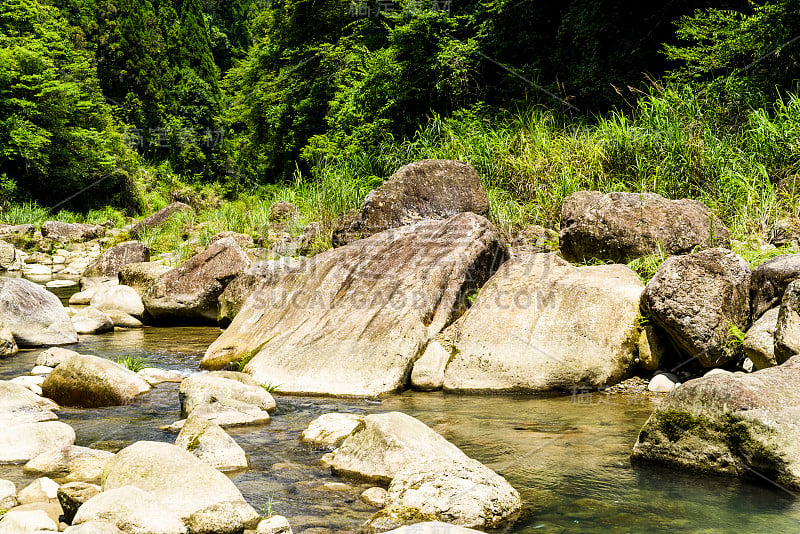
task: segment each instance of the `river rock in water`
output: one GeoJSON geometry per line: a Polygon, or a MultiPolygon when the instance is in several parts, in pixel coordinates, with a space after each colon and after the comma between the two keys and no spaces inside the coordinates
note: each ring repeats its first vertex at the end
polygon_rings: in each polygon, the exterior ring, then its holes
{"type": "Polygon", "coordinates": [[[57,497],[64,513],[64,519],[67,523],[71,524],[76,513],[80,506],[101,492],[101,487],[95,484],[83,482],[70,482],[60,486],[57,492],[57,497]]]}
{"type": "Polygon", "coordinates": [[[388,531],[386,534],[483,534],[482,531],[475,530],[437,521],[426,521],[402,527],[388,531]]]}
{"type": "Polygon", "coordinates": [[[228,328],[208,349],[201,364],[204,368],[217,369],[254,354],[244,369],[260,382],[279,384],[281,392],[351,396],[373,396],[395,391],[405,386],[414,361],[432,338],[461,314],[466,307],[466,295],[481,285],[508,256],[500,232],[486,218],[470,213],[463,213],[445,220],[432,220],[383,232],[343,247],[318,254],[284,277],[279,287],[253,294],[228,328]]]}
{"type": "Polygon", "coordinates": [[[220,426],[199,416],[189,416],[182,428],[176,440],[175,445],[190,452],[204,462],[221,471],[246,469],[249,465],[246,453],[231,436],[226,433],[220,426]]]}
{"type": "Polygon", "coordinates": [[[78,311],[71,317],[72,323],[75,329],[78,334],[97,334],[114,330],[114,324],[110,317],[102,311],[96,308],[89,306],[78,311]]]}
{"type": "Polygon", "coordinates": [[[745,330],[749,316],[749,296],[750,270],[746,261],[731,251],[719,247],[682,256],[669,257],[660,267],[646,286],[642,300],[642,310],[652,321],[666,332],[685,357],[697,359],[704,367],[717,367],[730,361],[738,355],[735,344],[731,342],[731,326],[745,330]]]}
{"type": "Polygon", "coordinates": [[[606,194],[596,191],[578,191],[565,198],[562,205],[561,220],[560,246],[566,257],[579,261],[591,258],[598,258],[621,263],[626,263],[634,259],[661,251],[667,256],[690,252],[696,247],[724,246],[728,243],[729,232],[722,222],[702,202],[687,199],[669,200],[655,193],[637,193],[615,192],[606,194]]]}
{"type": "Polygon", "coordinates": [[[132,485],[106,490],[85,502],[76,512],[72,524],[77,525],[93,521],[103,521],[112,523],[127,534],[185,534],[186,530],[180,517],[156,496],[132,485]]]}
{"type": "Polygon", "coordinates": [[[55,295],[41,286],[23,278],[0,278],[0,323],[9,328],[20,347],[31,347],[77,343],[78,337],[66,309],[55,295]]]}
{"type": "Polygon", "coordinates": [[[303,443],[314,448],[329,449],[333,449],[339,446],[343,441],[364,424],[364,417],[360,415],[345,413],[328,413],[320,416],[311,422],[307,428],[302,433],[300,438],[303,443]]]}
{"type": "Polygon", "coordinates": [[[240,534],[246,529],[256,528],[262,519],[254,509],[244,501],[231,501],[211,505],[192,514],[186,523],[191,534],[240,534]]]}
{"type": "Polygon", "coordinates": [[[115,455],[111,452],[72,445],[72,446],[52,449],[28,461],[23,468],[23,473],[34,476],[46,476],[61,482],[83,482],[98,483],[105,463],[115,455]]]}
{"type": "Polygon", "coordinates": [[[326,456],[326,462],[335,474],[360,478],[372,481],[389,483],[401,469],[412,463],[427,459],[445,461],[459,461],[469,459],[462,451],[418,420],[400,412],[383,413],[364,416],[364,424],[347,438],[338,449],[326,456]]]}
{"type": "Polygon", "coordinates": [[[93,294],[91,298],[90,305],[94,308],[107,312],[118,311],[141,319],[144,312],[144,305],[140,296],[132,287],[124,285],[117,285],[108,287],[99,287],[93,294]]]}
{"type": "Polygon", "coordinates": [[[275,399],[249,375],[242,373],[230,371],[217,371],[190,376],[183,380],[180,387],[182,415],[187,416],[205,405],[231,400],[249,405],[266,412],[274,411],[276,407],[275,399]]]}
{"type": "Polygon", "coordinates": [[[182,265],[161,275],[154,283],[143,291],[142,298],[146,310],[154,320],[165,322],[171,321],[182,322],[200,321],[205,322],[216,322],[219,305],[218,300],[228,283],[250,266],[250,260],[232,237],[219,240],[212,244],[204,251],[188,260],[182,265]]]}
{"type": "Polygon", "coordinates": [[[103,492],[125,486],[135,486],[154,495],[157,501],[174,511],[181,519],[186,520],[194,513],[208,506],[229,501],[244,501],[240,492],[228,477],[185,450],[171,444],[158,442],[140,441],[122,450],[107,464],[103,474],[103,492]]]}
{"type": "Polygon", "coordinates": [[[66,447],[74,444],[76,436],[71,426],[59,421],[45,421],[41,422],[18,424],[4,427],[4,431],[0,435],[0,463],[24,463],[51,449],[66,447]]]}
{"type": "Polygon", "coordinates": [[[150,390],[150,385],[137,374],[114,362],[99,357],[87,355],[73,355],[55,368],[47,377],[42,385],[43,394],[61,404],[69,406],[92,407],[122,405],[132,401],[140,394],[150,390]]]}
{"type": "Polygon", "coordinates": [[[452,460],[434,459],[414,463],[403,468],[393,479],[389,487],[386,507],[374,516],[366,525],[383,530],[407,524],[409,517],[432,517],[445,522],[471,528],[494,529],[505,525],[517,519],[522,507],[522,501],[517,491],[501,476],[479,462],[471,459],[452,460]]]}
{"type": "Polygon", "coordinates": [[[577,386],[600,387],[614,384],[627,377],[634,362],[638,337],[639,300],[644,286],[634,272],[622,265],[574,267],[554,254],[530,254],[516,257],[505,263],[480,291],[471,308],[444,335],[452,338],[451,356],[444,372],[444,389],[452,391],[480,391],[533,392],[572,388],[577,386]]]}
{"type": "Polygon", "coordinates": [[[665,463],[688,469],[749,477],[765,477],[793,491],[800,491],[800,459],[797,436],[797,415],[800,411],[800,356],[794,356],[782,365],[750,373],[719,373],[689,381],[676,388],[661,401],[640,432],[632,453],[633,460],[665,463]]]}

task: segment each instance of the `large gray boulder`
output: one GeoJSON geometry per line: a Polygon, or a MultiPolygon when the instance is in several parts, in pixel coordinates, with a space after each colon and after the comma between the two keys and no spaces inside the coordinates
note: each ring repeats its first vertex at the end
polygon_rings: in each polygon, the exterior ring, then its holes
{"type": "Polygon", "coordinates": [[[77,343],[78,337],[66,310],[57,297],[43,287],[25,279],[19,278],[0,278],[0,323],[9,328],[20,347],[31,347],[77,343]]]}
{"type": "Polygon", "coordinates": [[[19,265],[16,249],[13,244],[3,240],[0,240],[0,270],[7,270],[19,265]]]}
{"type": "Polygon", "coordinates": [[[677,200],[666,199],[655,193],[633,193],[615,192],[606,194],[596,191],[579,191],[565,198],[562,205],[560,243],[561,249],[568,258],[580,261],[591,258],[599,258],[622,263],[626,263],[634,259],[661,251],[667,255],[683,254],[691,251],[698,246],[704,247],[725,246],[728,242],[729,232],[722,222],[701,202],[687,199],[677,200]]]}
{"type": "Polygon", "coordinates": [[[79,352],[61,347],[51,347],[41,352],[37,357],[33,365],[40,366],[55,367],[73,355],[79,355],[79,352]]]}
{"type": "Polygon", "coordinates": [[[126,534],[113,523],[105,521],[86,521],[86,522],[66,528],[64,531],[65,534],[126,534]]]}
{"type": "Polygon", "coordinates": [[[120,284],[131,287],[140,295],[149,287],[155,284],[159,277],[172,270],[170,267],[158,262],[140,262],[127,264],[121,268],[118,276],[120,284]]]}
{"type": "Polygon", "coordinates": [[[418,420],[400,412],[368,415],[364,419],[364,424],[343,441],[340,447],[325,457],[325,461],[335,474],[378,482],[388,483],[405,467],[412,463],[425,460],[440,461],[463,461],[469,459],[462,451],[418,420]]]}
{"type": "Polygon", "coordinates": [[[311,422],[307,428],[303,431],[300,438],[303,443],[309,446],[320,449],[333,449],[341,445],[342,442],[354,432],[364,425],[364,416],[347,413],[328,413],[320,416],[311,422]]]}
{"type": "Polygon", "coordinates": [[[736,357],[737,349],[732,341],[731,328],[745,329],[749,319],[749,296],[750,270],[746,261],[731,251],[719,247],[687,255],[669,257],[658,269],[656,273],[646,286],[642,300],[642,312],[669,335],[676,347],[682,351],[685,357],[695,359],[706,367],[716,367],[724,364],[736,357]]]}
{"type": "Polygon", "coordinates": [[[95,262],[85,271],[84,276],[88,277],[101,276],[113,277],[116,278],[123,266],[131,263],[146,262],[150,262],[150,252],[147,246],[139,242],[131,241],[110,248],[103,252],[95,262]]]}
{"type": "Polygon", "coordinates": [[[460,315],[466,307],[466,295],[482,285],[508,255],[499,231],[486,218],[470,213],[463,213],[445,220],[432,220],[383,232],[350,245],[318,254],[284,277],[279,285],[271,290],[254,292],[229,327],[208,349],[201,363],[203,368],[218,369],[243,358],[250,359],[244,370],[254,376],[258,382],[279,384],[282,392],[297,394],[321,394],[347,396],[374,396],[398,390],[406,385],[413,363],[431,339],[460,315]]]}
{"type": "Polygon", "coordinates": [[[149,390],[151,386],[137,374],[114,362],[96,356],[86,355],[73,355],[56,367],[47,377],[42,385],[43,394],[61,404],[69,406],[86,407],[112,406],[130,403],[136,396],[149,390]]]}
{"type": "Polygon", "coordinates": [[[193,513],[186,522],[189,529],[190,534],[241,534],[247,529],[251,530],[257,527],[262,519],[256,511],[246,502],[240,500],[214,504],[193,513]]]}
{"type": "Polygon", "coordinates": [[[0,425],[4,428],[17,424],[50,421],[59,419],[53,411],[58,409],[58,405],[52,401],[35,394],[20,384],[8,381],[0,381],[0,425]]]}
{"type": "Polygon", "coordinates": [[[83,223],[66,223],[58,221],[47,221],[42,224],[41,229],[42,236],[62,243],[71,242],[81,242],[103,236],[106,230],[105,226],[83,223]]]}
{"type": "Polygon", "coordinates": [[[754,322],[769,309],[779,306],[784,293],[791,282],[800,278],[800,254],[790,254],[774,257],[753,269],[750,284],[751,317],[754,322]]]}
{"type": "Polygon", "coordinates": [[[275,411],[276,405],[273,397],[250,376],[246,374],[232,371],[217,371],[208,373],[198,374],[188,377],[181,382],[180,392],[182,415],[187,416],[209,404],[231,400],[249,405],[267,412],[275,411]]]}
{"type": "Polygon", "coordinates": [[[177,514],[184,522],[194,513],[211,505],[229,501],[244,501],[240,492],[227,476],[202,461],[184,449],[168,443],[140,441],[120,451],[115,457],[107,463],[103,475],[103,492],[125,486],[134,486],[150,493],[160,502],[177,514]]]}
{"type": "Polygon", "coordinates": [[[0,324],[0,359],[12,356],[18,353],[19,351],[16,341],[10,329],[0,324]]]}
{"type": "Polygon", "coordinates": [[[0,464],[15,463],[24,463],[51,449],[66,447],[74,444],[76,436],[74,430],[69,425],[59,421],[45,421],[39,422],[16,424],[4,427],[4,431],[0,433],[0,464]]]}
{"type": "Polygon", "coordinates": [[[11,481],[3,479],[0,479],[0,510],[8,510],[18,505],[18,502],[16,497],[17,493],[15,484],[11,481]]]}
{"type": "Polygon", "coordinates": [[[599,387],[614,384],[627,377],[634,363],[638,336],[639,300],[644,287],[635,272],[622,265],[574,267],[553,254],[532,254],[513,258],[505,263],[480,291],[471,308],[444,335],[452,338],[448,363],[444,371],[444,389],[454,391],[532,392],[571,388],[576,386],[599,387]]]}
{"type": "Polygon", "coordinates": [[[249,464],[246,453],[237,442],[218,425],[199,416],[189,416],[182,428],[176,440],[175,445],[190,452],[204,462],[221,471],[239,470],[248,468],[249,464]]]}
{"type": "Polygon", "coordinates": [[[661,401],[640,432],[632,453],[633,460],[665,463],[688,469],[757,478],[765,478],[793,491],[800,491],[800,451],[797,438],[798,414],[800,410],[800,356],[794,356],[782,365],[758,371],[751,374],[722,372],[689,381],[674,389],[661,401]]]}
{"type": "Polygon", "coordinates": [[[257,289],[262,289],[266,286],[274,284],[285,274],[300,265],[301,261],[295,258],[285,257],[277,260],[269,260],[256,263],[232,280],[227,286],[219,298],[219,313],[217,319],[219,324],[223,327],[227,327],[241,309],[248,297],[257,289]]]}
{"type": "Polygon", "coordinates": [[[174,511],[170,509],[156,497],[141,489],[130,485],[107,490],[89,499],[78,509],[72,521],[73,526],[95,521],[103,521],[114,524],[118,528],[127,534],[185,534],[186,530],[183,522],[174,511]]]}
{"type": "Polygon", "coordinates": [[[796,354],[800,354],[800,281],[793,281],[787,287],[782,298],[775,327],[774,340],[774,358],[776,363],[780,364],[796,354]]]}
{"type": "Polygon", "coordinates": [[[90,306],[82,309],[73,314],[71,318],[73,326],[78,334],[98,334],[114,330],[114,324],[112,320],[107,314],[100,310],[90,306]]]}
{"type": "Polygon", "coordinates": [[[777,365],[775,354],[775,333],[777,325],[779,312],[779,308],[772,308],[761,315],[746,332],[743,345],[745,354],[753,363],[756,370],[763,369],[777,365]]]}
{"type": "Polygon", "coordinates": [[[333,243],[339,245],[389,229],[416,223],[424,219],[444,219],[462,212],[470,212],[485,216],[488,212],[488,200],[477,172],[468,164],[453,160],[421,160],[401,167],[379,187],[367,195],[359,211],[352,220],[346,220],[342,226],[334,231],[333,243]]]}
{"type": "Polygon", "coordinates": [[[44,510],[12,510],[0,517],[0,533],[5,534],[20,534],[28,532],[38,533],[47,532],[58,532],[58,525],[44,510]]]}
{"type": "Polygon", "coordinates": [[[389,486],[386,506],[368,522],[366,526],[384,530],[419,520],[408,518],[431,517],[458,526],[484,529],[495,529],[505,526],[517,518],[522,508],[522,501],[518,492],[501,476],[479,462],[471,459],[453,460],[434,459],[413,463],[399,471],[389,486]]]}
{"type": "Polygon", "coordinates": [[[134,288],[122,284],[117,286],[102,287],[95,290],[90,300],[90,306],[107,313],[115,312],[121,312],[137,318],[141,318],[144,312],[144,306],[141,298],[134,288]]]}
{"type": "Polygon", "coordinates": [[[137,223],[131,228],[130,233],[133,236],[137,236],[148,230],[151,230],[164,224],[174,216],[179,213],[192,211],[191,207],[181,202],[173,202],[137,223]]]}
{"type": "Polygon", "coordinates": [[[163,274],[150,286],[143,291],[142,298],[146,310],[155,321],[170,322],[184,322],[191,321],[216,322],[219,305],[218,300],[228,283],[250,266],[250,261],[234,239],[229,237],[216,241],[204,251],[188,260],[181,266],[163,274]]]}
{"type": "Polygon", "coordinates": [[[28,475],[40,477],[45,476],[60,482],[82,482],[95,483],[99,482],[105,463],[115,455],[111,452],[72,445],[72,446],[52,449],[43,453],[27,462],[23,468],[23,472],[28,475]]]}
{"type": "Polygon", "coordinates": [[[482,531],[466,528],[439,521],[424,521],[405,526],[385,532],[387,534],[483,534],[482,531]]]}

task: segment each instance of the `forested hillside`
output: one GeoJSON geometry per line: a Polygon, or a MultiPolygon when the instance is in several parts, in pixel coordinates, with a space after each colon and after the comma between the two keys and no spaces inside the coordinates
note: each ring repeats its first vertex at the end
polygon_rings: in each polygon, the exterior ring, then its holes
{"type": "Polygon", "coordinates": [[[0,194],[7,205],[29,202],[81,211],[111,205],[131,213],[159,207],[170,199],[239,198],[244,194],[273,194],[287,183],[295,195],[312,191],[329,216],[352,206],[372,185],[415,157],[455,157],[476,165],[494,199],[495,222],[549,222],[554,204],[575,188],[650,190],[705,199],[713,206],[731,201],[764,204],[764,192],[753,184],[785,189],[797,166],[795,134],[800,126],[795,93],[800,51],[798,1],[708,2],[685,0],[666,3],[573,0],[568,2],[499,1],[196,0],[5,0],[0,9],[0,194]]]}

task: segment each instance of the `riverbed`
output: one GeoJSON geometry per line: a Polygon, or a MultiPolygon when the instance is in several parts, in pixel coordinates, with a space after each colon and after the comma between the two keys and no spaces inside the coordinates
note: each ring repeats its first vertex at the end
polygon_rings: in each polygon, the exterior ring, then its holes
{"type": "MultiPolygon", "coordinates": [[[[591,391],[576,391],[559,397],[469,396],[408,392],[379,400],[293,397],[275,394],[277,409],[269,425],[227,429],[249,455],[251,469],[229,474],[250,504],[265,515],[270,512],[287,516],[295,532],[324,528],[334,532],[354,532],[375,511],[357,498],[369,486],[333,476],[318,464],[324,451],[311,450],[300,443],[299,435],[309,422],[324,412],[339,411],[364,414],[398,410],[418,418],[470,455],[504,476],[521,494],[526,507],[522,519],[507,531],[512,533],[617,532],[797,532],[800,528],[800,503],[777,487],[729,478],[686,473],[662,467],[631,465],[628,455],[638,432],[656,401],[646,396],[605,394],[591,391]]],[[[174,441],[176,435],[158,429],[181,418],[177,384],[161,384],[129,406],[88,409],[61,409],[58,416],[76,430],[78,445],[114,448],[139,440],[174,441]]],[[[69,348],[113,360],[131,355],[145,359],[153,366],[189,373],[197,372],[202,353],[221,331],[212,327],[145,328],[81,337],[81,343],[69,348]]],[[[29,373],[40,350],[27,350],[0,362],[0,380],[29,373]]],[[[32,479],[23,474],[20,466],[0,466],[0,478],[12,479],[20,489],[32,479]]]]}

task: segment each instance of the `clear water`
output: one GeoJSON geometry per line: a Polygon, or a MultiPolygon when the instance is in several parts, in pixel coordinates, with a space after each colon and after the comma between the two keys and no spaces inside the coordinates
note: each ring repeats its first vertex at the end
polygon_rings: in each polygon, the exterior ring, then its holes
{"type": "MultiPolygon", "coordinates": [[[[522,519],[508,531],[514,533],[698,532],[707,533],[748,532],[800,532],[800,503],[774,487],[729,478],[704,476],[658,467],[631,465],[628,454],[639,430],[651,411],[650,402],[623,397],[571,397],[540,398],[499,396],[463,396],[411,392],[386,398],[383,402],[277,396],[278,409],[269,425],[228,430],[249,454],[252,469],[230,475],[254,508],[287,515],[296,533],[313,528],[313,533],[355,531],[375,510],[360,502],[357,495],[368,486],[335,477],[317,465],[323,451],[311,451],[299,443],[299,434],[314,417],[329,411],[368,413],[398,410],[419,418],[472,456],[505,476],[520,491],[527,509],[522,519]]],[[[165,383],[147,394],[135,405],[86,410],[63,409],[59,417],[75,428],[79,446],[110,440],[126,442],[145,440],[174,441],[175,435],[157,429],[180,418],[177,385],[165,383]]],[[[86,337],[73,349],[111,359],[132,354],[147,359],[158,367],[195,372],[206,347],[219,335],[218,328],[146,328],[86,337]]],[[[0,362],[0,380],[28,373],[39,351],[34,349],[0,362]]],[[[20,486],[30,480],[18,466],[0,466],[0,477],[14,480],[20,486]]]]}

